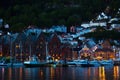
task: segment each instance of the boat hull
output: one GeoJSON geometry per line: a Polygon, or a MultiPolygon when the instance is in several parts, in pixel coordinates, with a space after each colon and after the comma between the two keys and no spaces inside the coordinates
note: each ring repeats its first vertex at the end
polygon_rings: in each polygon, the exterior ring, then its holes
{"type": "Polygon", "coordinates": [[[25,67],[41,67],[46,66],[46,64],[24,64],[25,67]]]}
{"type": "Polygon", "coordinates": [[[111,60],[103,60],[98,62],[101,64],[99,65],[104,66],[113,66],[114,64],[115,63],[111,60]]]}
{"type": "Polygon", "coordinates": [[[0,64],[0,66],[8,66],[8,64],[0,64]]]}
{"type": "Polygon", "coordinates": [[[94,67],[94,65],[92,64],[87,63],[89,64],[81,64],[81,67],[94,67]]]}

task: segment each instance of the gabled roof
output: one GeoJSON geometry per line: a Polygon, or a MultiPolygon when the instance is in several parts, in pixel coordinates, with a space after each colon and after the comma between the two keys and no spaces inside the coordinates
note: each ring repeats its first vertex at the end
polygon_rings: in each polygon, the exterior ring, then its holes
{"type": "Polygon", "coordinates": [[[30,28],[25,30],[24,29],[24,34],[25,32],[26,36],[29,36],[30,33],[37,33],[37,38],[41,32],[41,29],[37,28],[30,28]]]}
{"type": "Polygon", "coordinates": [[[41,32],[37,38],[38,41],[41,37],[45,40],[43,41],[45,41],[49,42],[51,39],[53,35],[53,33],[43,32],[41,32]]]}
{"type": "Polygon", "coordinates": [[[80,53],[92,53],[92,51],[86,46],[88,45],[84,45],[84,46],[80,51],[80,53]]]}
{"type": "Polygon", "coordinates": [[[26,40],[30,42],[35,42],[38,38],[41,33],[41,30],[37,28],[31,28],[26,30],[23,32],[27,35],[27,39],[26,40]]]}
{"type": "Polygon", "coordinates": [[[61,40],[60,36],[56,33],[54,33],[50,36],[49,41],[51,41],[54,37],[58,37],[57,38],[61,43],[61,40]]]}
{"type": "Polygon", "coordinates": [[[111,17],[109,16],[107,16],[103,11],[99,16],[98,14],[97,20],[108,19],[111,17]]]}
{"type": "Polygon", "coordinates": [[[10,44],[10,39],[12,43],[15,41],[18,35],[18,33],[14,33],[16,34],[5,35],[3,36],[4,42],[4,44],[10,44]]]}
{"type": "Polygon", "coordinates": [[[19,42],[20,41],[24,42],[25,41],[27,37],[25,33],[18,33],[18,35],[15,40],[15,42],[19,42]]]}
{"type": "Polygon", "coordinates": [[[28,35],[26,41],[29,42],[35,42],[37,39],[37,34],[32,33],[28,33],[30,34],[28,35]]]}
{"type": "Polygon", "coordinates": [[[88,46],[87,47],[91,48],[95,46],[96,44],[93,39],[90,39],[88,40],[84,43],[88,46]]]}

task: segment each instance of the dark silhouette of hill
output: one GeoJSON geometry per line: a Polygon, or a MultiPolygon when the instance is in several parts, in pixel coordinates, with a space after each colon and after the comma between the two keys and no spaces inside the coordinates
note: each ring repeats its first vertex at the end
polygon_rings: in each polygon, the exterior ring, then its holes
{"type": "Polygon", "coordinates": [[[65,25],[68,27],[72,25],[79,25],[82,23],[80,22],[88,21],[95,18],[100,12],[104,11],[104,9],[108,6],[110,6],[111,12],[108,14],[113,16],[114,12],[120,7],[120,0],[2,0],[0,3],[0,18],[3,18],[4,22],[4,24],[7,23],[11,26],[11,30],[16,31],[20,31],[25,28],[29,26],[29,25],[33,25],[37,26],[41,28],[48,27],[48,28],[52,26],[53,25],[65,25]]]}

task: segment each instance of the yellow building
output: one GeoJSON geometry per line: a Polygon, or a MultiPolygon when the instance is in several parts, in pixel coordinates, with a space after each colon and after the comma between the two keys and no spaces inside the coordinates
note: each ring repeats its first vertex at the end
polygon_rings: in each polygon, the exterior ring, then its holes
{"type": "Polygon", "coordinates": [[[94,54],[94,58],[98,59],[99,60],[103,60],[114,59],[115,57],[115,53],[112,49],[108,48],[104,48],[100,49],[97,49],[94,54]]]}
{"type": "Polygon", "coordinates": [[[92,59],[93,55],[92,53],[93,53],[85,44],[84,46],[80,52],[80,59],[92,59]]]}

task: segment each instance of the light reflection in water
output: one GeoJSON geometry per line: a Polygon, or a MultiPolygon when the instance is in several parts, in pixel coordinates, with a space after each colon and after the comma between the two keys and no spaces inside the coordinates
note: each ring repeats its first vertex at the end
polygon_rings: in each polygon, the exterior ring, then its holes
{"type": "Polygon", "coordinates": [[[18,71],[20,75],[21,76],[18,76],[20,80],[23,80],[22,77],[23,68],[20,68],[20,71],[18,71]]]}
{"type": "Polygon", "coordinates": [[[2,80],[4,80],[4,76],[5,70],[6,69],[2,68],[2,80]]]}
{"type": "Polygon", "coordinates": [[[11,80],[12,76],[12,68],[9,68],[8,74],[9,73],[8,79],[11,80]]]}
{"type": "Polygon", "coordinates": [[[106,80],[105,75],[105,68],[103,67],[99,67],[99,79],[104,80],[106,80]]]}
{"type": "Polygon", "coordinates": [[[119,80],[120,70],[119,72],[119,68],[120,67],[116,66],[114,68],[114,80],[119,80]]]}
{"type": "Polygon", "coordinates": [[[109,79],[114,80],[120,80],[120,68],[119,66],[115,66],[113,67],[46,67],[30,68],[0,68],[0,80],[111,80],[109,79]]]}

